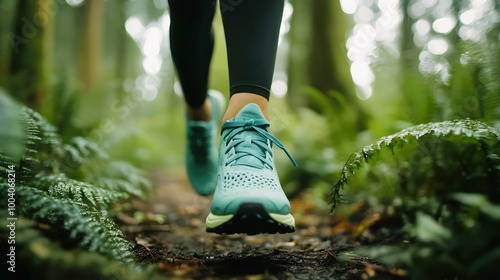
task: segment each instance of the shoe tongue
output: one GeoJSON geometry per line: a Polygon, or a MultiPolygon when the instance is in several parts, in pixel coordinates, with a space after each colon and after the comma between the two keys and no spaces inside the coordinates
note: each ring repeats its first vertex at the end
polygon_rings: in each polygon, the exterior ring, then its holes
{"type": "Polygon", "coordinates": [[[237,115],[236,114],[235,120],[242,121],[244,121],[250,119],[264,119],[264,117],[261,111],[259,106],[253,103],[250,103],[243,107],[237,115]]]}
{"type": "MultiPolygon", "coordinates": [[[[265,151],[254,143],[250,143],[257,140],[255,139],[259,138],[263,138],[257,131],[251,130],[241,132],[245,142],[240,144],[235,148],[241,151],[248,151],[252,150],[257,153],[262,155],[263,158],[265,158],[265,151]]],[[[255,120],[264,118],[259,106],[253,103],[250,103],[243,107],[240,111],[235,118],[236,121],[246,121],[251,119],[255,120]]],[[[262,161],[251,155],[247,155],[237,160],[236,163],[238,165],[243,165],[256,168],[266,168],[262,161]]]]}

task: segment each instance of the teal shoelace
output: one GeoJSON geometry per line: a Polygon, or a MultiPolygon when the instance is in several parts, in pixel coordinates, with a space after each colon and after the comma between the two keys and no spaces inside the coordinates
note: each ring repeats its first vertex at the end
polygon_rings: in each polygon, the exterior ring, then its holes
{"type": "MultiPolygon", "coordinates": [[[[271,147],[267,145],[267,139],[284,151],[295,167],[299,166],[288,151],[280,141],[266,130],[271,125],[266,119],[256,119],[256,120],[242,121],[226,121],[222,127],[222,131],[229,129],[233,129],[223,138],[225,139],[228,151],[234,147],[235,151],[234,155],[227,161],[226,166],[246,156],[253,156],[270,169],[272,168],[271,164],[266,158],[266,152],[272,155],[271,147]],[[250,149],[243,144],[249,144],[253,143],[259,147],[260,151],[254,149],[250,149]],[[243,135],[243,131],[253,131],[258,132],[250,135],[243,135]]],[[[245,164],[253,167],[260,168],[255,164],[245,164]]]]}

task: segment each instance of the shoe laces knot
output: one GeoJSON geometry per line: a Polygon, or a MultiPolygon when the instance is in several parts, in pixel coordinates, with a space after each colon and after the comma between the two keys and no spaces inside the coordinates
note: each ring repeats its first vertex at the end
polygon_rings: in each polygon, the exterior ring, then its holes
{"type": "MultiPolygon", "coordinates": [[[[250,120],[240,121],[233,120],[225,122],[222,128],[222,132],[228,129],[232,130],[228,133],[227,133],[223,140],[226,142],[226,149],[230,150],[234,147],[235,153],[227,160],[226,165],[233,163],[244,157],[251,156],[266,166],[271,169],[272,167],[269,159],[266,158],[266,152],[272,154],[271,148],[273,143],[275,145],[284,151],[295,167],[299,166],[291,155],[281,142],[268,131],[270,124],[266,119],[250,119],[250,120]],[[249,148],[249,144],[254,144],[259,148],[249,148]],[[268,145],[268,139],[272,144],[268,145]]],[[[247,163],[243,165],[247,165],[253,167],[260,167],[253,163],[247,163]]]]}
{"type": "Polygon", "coordinates": [[[255,122],[252,118],[251,120],[245,121],[244,126],[243,126],[246,131],[254,130],[254,126],[255,122]]]}

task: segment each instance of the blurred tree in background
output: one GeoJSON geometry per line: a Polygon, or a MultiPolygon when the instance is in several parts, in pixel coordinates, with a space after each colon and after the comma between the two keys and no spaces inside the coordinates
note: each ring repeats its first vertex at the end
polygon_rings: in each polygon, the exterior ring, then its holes
{"type": "Polygon", "coordinates": [[[3,41],[2,55],[7,58],[3,67],[3,73],[13,78],[13,82],[5,78],[15,89],[23,88],[18,94],[18,98],[27,103],[40,109],[40,103],[48,96],[50,89],[50,74],[52,73],[53,21],[52,11],[48,10],[52,5],[52,1],[6,1],[2,4],[6,14],[5,25],[7,28],[5,35],[1,36],[3,41]]]}
{"type": "Polygon", "coordinates": [[[292,1],[295,12],[292,18],[289,37],[292,45],[290,52],[290,76],[296,79],[290,79],[290,88],[292,92],[296,91],[298,101],[297,106],[301,104],[301,98],[300,93],[306,85],[313,87],[323,92],[334,90],[346,96],[352,96],[354,92],[354,85],[350,76],[348,69],[347,51],[345,47],[346,35],[346,29],[345,18],[338,1],[313,1],[309,2],[299,1],[292,1]]]}

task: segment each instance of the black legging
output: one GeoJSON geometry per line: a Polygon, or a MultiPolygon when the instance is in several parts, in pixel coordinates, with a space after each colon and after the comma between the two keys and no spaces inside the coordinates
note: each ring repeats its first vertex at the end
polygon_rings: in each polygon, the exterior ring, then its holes
{"type": "MultiPolygon", "coordinates": [[[[248,92],[257,94],[269,99],[271,85],[275,63],[279,34],[284,4],[284,0],[220,0],[220,6],[223,22],[227,48],[230,85],[230,95],[241,92],[248,92]]],[[[173,60],[186,101],[190,107],[198,108],[202,105],[207,95],[210,60],[212,55],[214,42],[212,24],[217,0],[169,0],[171,22],[170,29],[170,41],[173,60]]]]}

